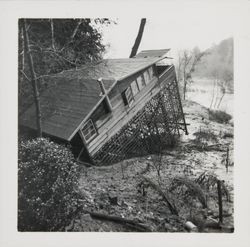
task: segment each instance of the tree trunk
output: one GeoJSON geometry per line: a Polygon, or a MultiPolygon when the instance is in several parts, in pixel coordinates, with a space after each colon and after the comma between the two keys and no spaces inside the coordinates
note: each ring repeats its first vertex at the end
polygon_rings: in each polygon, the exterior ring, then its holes
{"type": "Polygon", "coordinates": [[[61,52],[67,48],[73,41],[77,33],[79,28],[82,23],[82,19],[80,19],[77,23],[73,32],[69,40],[60,51],[61,52]]]}
{"type": "Polygon", "coordinates": [[[55,50],[55,45],[54,30],[54,24],[53,19],[50,19],[51,31],[51,45],[53,50],[55,50]]]}
{"type": "Polygon", "coordinates": [[[223,211],[222,198],[221,183],[221,182],[219,179],[217,182],[218,198],[219,214],[219,223],[223,223],[223,211]]]}
{"type": "Polygon", "coordinates": [[[226,93],[223,93],[218,103],[217,108],[218,110],[220,106],[220,105],[225,94],[226,93]]]}
{"type": "Polygon", "coordinates": [[[184,80],[184,83],[183,96],[184,101],[186,98],[186,88],[187,84],[186,80],[184,80]]]}
{"type": "Polygon", "coordinates": [[[135,42],[130,55],[129,58],[130,58],[134,57],[137,53],[142,37],[144,29],[146,22],[146,18],[142,18],[141,21],[137,37],[136,38],[135,42]]]}
{"type": "Polygon", "coordinates": [[[34,65],[32,55],[29,46],[29,38],[28,33],[26,27],[26,21],[24,18],[22,21],[23,30],[24,42],[25,50],[27,57],[29,67],[31,76],[31,80],[33,89],[33,93],[36,109],[36,113],[37,131],[37,136],[42,137],[41,117],[40,100],[36,77],[34,69],[34,65]]]}
{"type": "Polygon", "coordinates": [[[132,220],[124,218],[117,216],[112,215],[108,215],[96,212],[92,212],[84,210],[85,213],[87,213],[93,218],[100,220],[112,221],[132,228],[132,229],[136,229],[137,231],[144,232],[150,232],[152,231],[150,227],[144,224],[137,222],[134,220],[132,220]]]}
{"type": "Polygon", "coordinates": [[[184,101],[186,98],[186,88],[187,84],[186,79],[186,66],[184,66],[183,75],[183,97],[184,101]]]}
{"type": "Polygon", "coordinates": [[[209,109],[211,109],[213,104],[214,98],[214,94],[216,82],[216,78],[214,81],[214,82],[212,94],[212,98],[209,109]]]}

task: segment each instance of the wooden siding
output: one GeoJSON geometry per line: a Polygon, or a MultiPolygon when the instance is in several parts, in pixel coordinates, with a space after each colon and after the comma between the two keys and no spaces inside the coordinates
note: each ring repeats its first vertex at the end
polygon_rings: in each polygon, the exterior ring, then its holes
{"type": "MultiPolygon", "coordinates": [[[[106,123],[99,127],[98,131],[99,135],[91,141],[88,145],[88,149],[91,155],[94,155],[109,139],[119,131],[121,127],[125,124],[141,109],[142,109],[146,102],[147,102],[155,95],[161,90],[161,84],[165,84],[171,82],[175,79],[175,73],[174,68],[175,67],[171,66],[162,74],[160,78],[154,77],[151,82],[144,87],[134,98],[136,99],[131,106],[125,106],[122,100],[113,110],[110,119],[106,123]]],[[[132,81],[137,77],[134,75],[121,83],[117,83],[118,90],[122,90],[124,88],[128,87],[132,81]]]]}

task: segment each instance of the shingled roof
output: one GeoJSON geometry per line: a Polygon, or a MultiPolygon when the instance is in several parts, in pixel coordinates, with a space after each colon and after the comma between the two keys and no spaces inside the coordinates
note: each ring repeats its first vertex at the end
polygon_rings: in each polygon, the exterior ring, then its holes
{"type": "MultiPolygon", "coordinates": [[[[152,58],[133,58],[129,59],[106,59],[94,65],[86,66],[76,69],[64,71],[53,76],[50,76],[45,79],[48,86],[46,90],[41,94],[40,99],[42,118],[42,128],[44,133],[66,140],[70,140],[72,135],[90,113],[92,109],[102,101],[101,91],[97,81],[98,78],[103,78],[103,82],[106,89],[108,91],[117,83],[121,80],[157,62],[160,59],[152,58]]],[[[36,130],[36,112],[35,105],[33,105],[19,118],[19,124],[36,130]]]]}
{"type": "Polygon", "coordinates": [[[139,53],[134,57],[137,58],[158,58],[156,57],[160,58],[166,56],[166,54],[171,50],[169,49],[161,49],[157,50],[144,50],[139,53]]]}

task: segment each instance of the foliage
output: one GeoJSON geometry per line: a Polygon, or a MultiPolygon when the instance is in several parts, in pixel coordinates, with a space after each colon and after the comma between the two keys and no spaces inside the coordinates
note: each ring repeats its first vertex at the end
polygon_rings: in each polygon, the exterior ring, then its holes
{"type": "Polygon", "coordinates": [[[206,51],[206,55],[201,59],[201,63],[197,66],[195,73],[195,75],[202,77],[207,77],[220,79],[222,81],[228,81],[228,82],[233,80],[233,59],[234,61],[233,52],[233,38],[229,38],[222,41],[217,45],[214,45],[206,51]]]}
{"type": "Polygon", "coordinates": [[[227,132],[223,134],[222,138],[233,138],[234,136],[234,134],[230,132],[227,132]]]}
{"type": "Polygon", "coordinates": [[[208,207],[207,206],[206,197],[204,192],[198,183],[197,183],[186,177],[175,177],[172,181],[170,188],[170,190],[173,194],[174,191],[180,195],[180,193],[184,196],[184,200],[188,201],[186,202],[190,201],[190,198],[197,198],[204,208],[208,207]]]}
{"type": "Polygon", "coordinates": [[[210,141],[215,142],[217,141],[217,137],[212,131],[206,130],[201,130],[199,131],[194,133],[194,135],[196,138],[196,139],[199,143],[204,142],[208,142],[210,141]]]}
{"type": "Polygon", "coordinates": [[[234,89],[233,87],[234,75],[234,65],[233,67],[234,59],[234,55],[233,57],[234,49],[233,38],[229,38],[222,41],[217,45],[215,45],[206,51],[206,56],[203,57],[197,67],[195,73],[196,76],[202,77],[206,77],[210,78],[214,80],[213,96],[210,108],[213,104],[215,109],[219,107],[226,92],[233,93],[234,89]],[[214,97],[215,92],[218,92],[218,89],[215,88],[219,88],[220,95],[221,95],[219,100],[217,100],[217,97],[214,97]]]}
{"type": "MultiPolygon", "coordinates": [[[[102,35],[100,26],[112,24],[113,22],[107,18],[99,19],[92,19],[86,18],[84,19],[26,19],[27,25],[27,30],[30,42],[30,48],[34,63],[34,68],[38,82],[40,91],[43,90],[43,78],[48,75],[57,73],[67,69],[76,68],[87,63],[93,63],[101,59],[106,47],[102,44],[102,35]]],[[[27,63],[27,59],[25,54],[23,32],[21,23],[22,19],[20,19],[19,22],[19,75],[19,112],[20,112],[32,103],[32,89],[30,81],[30,71],[27,63]]]]}
{"type": "MultiPolygon", "coordinates": [[[[194,182],[198,184],[204,190],[206,190],[211,198],[212,199],[218,200],[217,185],[218,180],[219,180],[218,176],[213,173],[205,171],[206,172],[201,173],[195,180],[194,182]]],[[[221,186],[222,184],[222,195],[226,197],[229,202],[230,200],[230,194],[226,184],[225,184],[223,180],[221,186]]]]}
{"type": "Polygon", "coordinates": [[[18,170],[18,227],[19,231],[57,231],[62,229],[69,224],[76,209],[78,195],[77,191],[78,179],[78,166],[74,162],[72,153],[68,149],[68,148],[54,143],[44,138],[39,138],[26,141],[21,141],[19,145],[19,155],[18,159],[19,163],[18,170]]]}
{"type": "Polygon", "coordinates": [[[209,110],[209,118],[212,122],[213,121],[224,124],[230,123],[229,122],[232,118],[233,117],[229,114],[223,111],[217,110],[209,110]]]}

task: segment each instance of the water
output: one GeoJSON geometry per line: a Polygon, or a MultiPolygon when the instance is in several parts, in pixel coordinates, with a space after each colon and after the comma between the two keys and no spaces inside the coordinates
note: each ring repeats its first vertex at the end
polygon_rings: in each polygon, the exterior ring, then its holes
{"type": "MultiPolygon", "coordinates": [[[[186,97],[189,101],[190,100],[194,101],[208,108],[210,107],[212,99],[213,90],[214,84],[213,85],[213,80],[204,78],[194,78],[194,83],[193,83],[188,87],[188,91],[186,97]]],[[[233,116],[234,114],[233,108],[233,104],[234,94],[232,94],[226,93],[223,98],[222,100],[219,108],[212,106],[211,109],[217,110],[221,110],[226,112],[233,116]]],[[[214,103],[217,99],[217,104],[221,98],[221,94],[220,90],[215,90],[214,103]]]]}

